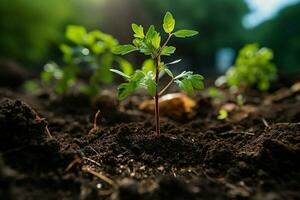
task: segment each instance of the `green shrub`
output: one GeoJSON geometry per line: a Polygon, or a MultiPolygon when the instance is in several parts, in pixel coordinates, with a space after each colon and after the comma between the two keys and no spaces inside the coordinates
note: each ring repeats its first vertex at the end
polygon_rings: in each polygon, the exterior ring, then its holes
{"type": "Polygon", "coordinates": [[[240,50],[239,54],[236,60],[235,65],[228,70],[226,74],[227,82],[230,86],[234,86],[239,88],[243,88],[256,87],[261,91],[265,91],[269,89],[271,83],[277,79],[277,70],[275,65],[271,61],[273,57],[273,53],[271,49],[265,48],[259,48],[258,44],[249,44],[240,50]]]}
{"type": "Polygon", "coordinates": [[[112,49],[118,45],[118,41],[110,35],[97,30],[89,32],[83,27],[71,25],[66,28],[66,37],[69,43],[60,45],[60,48],[63,53],[63,59],[66,67],[61,68],[54,63],[50,63],[45,66],[44,70],[41,74],[41,80],[45,83],[55,82],[55,91],[59,94],[63,94],[68,92],[70,87],[75,83],[80,72],[87,69],[91,71],[92,74],[87,85],[86,85],[80,89],[92,97],[98,94],[101,83],[110,83],[112,80],[112,74],[110,70],[114,63],[118,63],[121,69],[124,74],[131,74],[133,70],[131,65],[128,61],[116,56],[112,53],[112,49]]]}

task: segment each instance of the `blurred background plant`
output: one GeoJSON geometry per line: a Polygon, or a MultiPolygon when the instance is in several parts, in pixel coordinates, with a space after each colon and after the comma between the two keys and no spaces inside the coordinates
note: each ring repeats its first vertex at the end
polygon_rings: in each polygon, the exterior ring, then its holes
{"type": "MultiPolygon", "coordinates": [[[[161,21],[156,16],[161,16],[167,11],[171,11],[178,20],[178,28],[187,27],[199,31],[199,37],[180,41],[175,41],[174,46],[178,46],[178,54],[183,56],[184,66],[197,66],[193,68],[184,70],[194,70],[208,76],[216,76],[223,73],[233,64],[239,49],[247,43],[257,42],[274,50],[274,62],[281,73],[300,71],[300,61],[298,57],[300,53],[300,4],[298,0],[276,0],[272,1],[258,0],[174,0],[78,0],[45,0],[41,1],[33,0],[0,0],[0,58],[6,58],[20,62],[28,68],[41,71],[44,64],[49,60],[55,60],[59,65],[63,62],[58,46],[65,42],[64,35],[65,27],[69,24],[81,25],[89,29],[99,29],[112,35],[122,43],[127,43],[131,41],[131,22],[134,21],[145,26],[152,24],[158,25],[161,21]]],[[[144,58],[134,54],[126,57],[139,68],[144,58]]],[[[178,59],[173,57],[169,60],[178,59]]]]}
{"type": "Polygon", "coordinates": [[[233,87],[237,87],[243,89],[252,87],[256,87],[261,91],[267,91],[270,87],[272,82],[274,82],[277,78],[277,70],[275,65],[271,62],[273,58],[273,50],[266,48],[260,48],[258,44],[248,44],[240,50],[237,58],[234,65],[226,72],[226,78],[229,86],[233,87]]]}
{"type": "Polygon", "coordinates": [[[66,28],[65,36],[67,40],[67,43],[61,44],[60,48],[63,54],[63,61],[62,68],[54,62],[50,62],[45,65],[43,70],[40,75],[41,82],[32,80],[25,83],[25,88],[27,91],[34,92],[39,86],[39,85],[54,89],[54,92],[60,95],[66,94],[74,92],[72,89],[77,87],[82,92],[93,98],[99,93],[102,84],[111,83],[113,79],[112,73],[110,70],[111,66],[117,63],[121,71],[126,75],[131,75],[133,71],[131,64],[126,60],[113,54],[112,51],[118,45],[118,41],[112,36],[98,30],[94,30],[89,32],[82,26],[70,25],[66,28]],[[87,83],[79,82],[82,80],[88,80],[87,83]]]}

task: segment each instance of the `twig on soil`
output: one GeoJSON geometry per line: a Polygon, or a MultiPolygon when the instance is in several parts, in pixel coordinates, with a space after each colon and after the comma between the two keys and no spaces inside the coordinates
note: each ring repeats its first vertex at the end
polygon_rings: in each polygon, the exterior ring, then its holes
{"type": "Polygon", "coordinates": [[[262,120],[262,121],[267,128],[271,128],[270,127],[268,123],[263,117],[262,120]]]}
{"type": "Polygon", "coordinates": [[[99,192],[99,195],[102,196],[106,196],[110,195],[115,191],[111,190],[103,190],[99,192]]]}
{"type": "Polygon", "coordinates": [[[97,124],[97,120],[99,115],[101,111],[99,110],[98,110],[95,115],[94,117],[93,128],[93,129],[97,130],[95,129],[99,128],[97,124]]]}
{"type": "Polygon", "coordinates": [[[98,117],[101,112],[102,111],[98,110],[95,115],[94,118],[93,123],[93,127],[89,132],[89,134],[94,131],[98,129],[99,129],[99,125],[98,127],[97,122],[98,117]]]}
{"type": "Polygon", "coordinates": [[[101,164],[100,163],[93,160],[87,157],[83,157],[83,159],[88,161],[98,166],[99,167],[101,167],[101,164]]]}
{"type": "Polygon", "coordinates": [[[99,152],[95,150],[92,146],[86,146],[89,148],[93,151],[100,157],[101,156],[99,152]]]}
{"type": "Polygon", "coordinates": [[[174,177],[176,178],[177,176],[175,171],[174,168],[172,168],[172,172],[174,177]]]}
{"type": "Polygon", "coordinates": [[[75,155],[75,157],[73,161],[66,167],[65,172],[67,172],[76,164],[81,164],[82,163],[82,159],[77,155],[75,155]]]}
{"type": "MultiPolygon", "coordinates": [[[[45,126],[45,131],[47,135],[51,140],[53,137],[50,132],[48,128],[48,125],[45,126]]],[[[36,119],[40,121],[45,120],[45,118],[38,117],[40,116],[36,113],[36,119]]]]}
{"type": "Polygon", "coordinates": [[[116,188],[116,186],[117,184],[111,179],[104,175],[97,172],[93,170],[89,167],[87,166],[83,166],[82,169],[82,171],[89,173],[97,177],[110,185],[115,188],[116,188]]]}
{"type": "Polygon", "coordinates": [[[256,134],[249,132],[244,132],[244,134],[254,136],[256,134]]]}
{"type": "Polygon", "coordinates": [[[45,130],[49,138],[52,139],[53,138],[48,128],[48,125],[46,125],[45,130]]]}

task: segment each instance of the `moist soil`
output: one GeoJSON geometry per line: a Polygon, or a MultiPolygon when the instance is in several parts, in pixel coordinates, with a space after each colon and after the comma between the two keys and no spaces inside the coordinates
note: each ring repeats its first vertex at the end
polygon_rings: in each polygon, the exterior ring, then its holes
{"type": "Polygon", "coordinates": [[[183,114],[181,118],[161,117],[161,136],[155,133],[153,114],[144,112],[138,109],[139,103],[148,97],[140,92],[121,103],[116,101],[113,90],[105,91],[91,103],[86,96],[77,94],[58,97],[46,90],[33,94],[5,89],[0,89],[0,199],[81,199],[138,200],[195,200],[248,199],[259,200],[300,199],[300,90],[289,90],[293,83],[282,82],[269,93],[260,93],[256,91],[245,92],[245,108],[251,106],[251,112],[234,104],[234,99],[227,89],[223,89],[225,97],[221,102],[217,103],[206,95],[205,91],[193,97],[198,105],[190,114],[183,114]],[[235,111],[225,120],[217,120],[219,107],[229,104],[235,105],[235,111]],[[100,113],[96,119],[96,127],[93,123],[95,113],[100,109],[100,113]]]}

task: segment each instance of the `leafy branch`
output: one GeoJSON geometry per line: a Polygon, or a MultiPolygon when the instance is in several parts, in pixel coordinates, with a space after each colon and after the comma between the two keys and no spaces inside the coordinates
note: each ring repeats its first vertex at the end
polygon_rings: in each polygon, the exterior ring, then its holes
{"type": "Polygon", "coordinates": [[[131,52],[138,51],[143,54],[150,57],[153,61],[154,64],[150,67],[144,68],[144,66],[141,70],[137,70],[131,75],[127,75],[116,69],[111,69],[111,71],[124,77],[128,82],[121,84],[118,88],[118,99],[123,100],[133,93],[137,88],[145,88],[148,92],[150,96],[154,97],[155,101],[155,107],[156,129],[157,134],[160,134],[159,117],[159,98],[174,82],[182,90],[190,94],[194,94],[194,90],[202,90],[204,86],[203,81],[203,76],[194,73],[190,71],[186,72],[185,71],[175,77],[169,67],[171,65],[179,63],[182,60],[176,60],[170,63],[165,64],[161,60],[162,56],[169,56],[176,52],[176,48],[173,46],[167,46],[172,37],[183,38],[194,36],[198,34],[198,32],[193,30],[185,30],[187,29],[179,30],[174,32],[175,26],[175,20],[170,12],[167,12],[164,17],[163,22],[163,28],[165,33],[167,33],[167,38],[164,43],[162,43],[161,34],[155,30],[155,26],[151,25],[145,34],[143,25],[132,24],[132,29],[134,33],[134,38],[131,44],[117,46],[112,50],[116,54],[124,55],[131,52]],[[159,81],[161,73],[165,73],[172,78],[169,83],[163,87],[161,91],[158,90],[159,81]]]}

